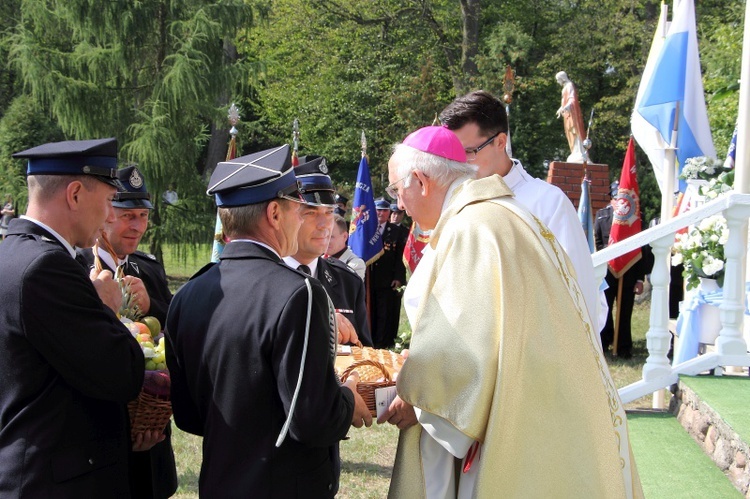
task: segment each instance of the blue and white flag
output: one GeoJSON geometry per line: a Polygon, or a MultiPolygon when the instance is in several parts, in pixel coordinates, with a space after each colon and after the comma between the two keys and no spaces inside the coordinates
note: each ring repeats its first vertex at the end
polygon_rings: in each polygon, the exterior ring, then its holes
{"type": "Polygon", "coordinates": [[[694,4],[694,0],[682,0],[677,7],[671,24],[653,71],[649,78],[637,111],[643,118],[659,132],[663,141],[669,144],[674,126],[676,109],[679,104],[676,154],[680,172],[687,158],[702,156],[716,158],[705,103],[697,40],[694,4]]]}
{"type": "Polygon", "coordinates": [[[383,252],[383,245],[382,236],[378,229],[378,222],[372,189],[372,184],[368,165],[367,156],[363,154],[359,166],[353,199],[353,218],[350,225],[350,235],[348,244],[354,254],[363,259],[368,265],[375,261],[383,252]]]}
{"type": "Polygon", "coordinates": [[[594,238],[594,231],[593,216],[590,195],[590,180],[584,178],[581,185],[582,193],[579,201],[578,212],[578,216],[583,230],[586,237],[590,252],[592,253],[595,251],[594,238]]]}
{"type": "MultiPolygon", "coordinates": [[[[631,119],[631,131],[635,140],[648,157],[654,171],[660,190],[663,190],[663,175],[666,152],[669,142],[665,142],[658,130],[645,119],[638,111],[647,86],[653,75],[654,69],[659,58],[670,23],[666,21],[668,8],[666,4],[661,3],[661,12],[638,90],[631,119]]],[[[678,185],[676,176],[674,185],[678,185]]]]}
{"type": "Polygon", "coordinates": [[[724,163],[724,167],[732,169],[735,167],[736,147],[738,130],[738,125],[736,125],[731,139],[726,158],[724,163]]]}

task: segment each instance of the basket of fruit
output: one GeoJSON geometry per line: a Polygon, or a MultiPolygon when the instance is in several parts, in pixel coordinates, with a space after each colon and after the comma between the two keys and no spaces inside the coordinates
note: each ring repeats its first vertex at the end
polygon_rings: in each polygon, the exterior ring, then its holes
{"type": "MultiPolygon", "coordinates": [[[[120,319],[140,345],[145,358],[145,369],[144,384],[138,397],[127,404],[131,427],[131,435],[148,431],[163,432],[172,414],[170,398],[170,378],[166,366],[164,337],[161,331],[161,325],[158,319],[152,316],[143,317],[123,274],[122,267],[117,267],[114,277],[120,285],[122,300],[118,314],[120,319]]],[[[94,266],[98,273],[102,271],[103,265],[99,256],[99,244],[117,261],[116,254],[103,231],[93,248],[94,266]]]]}
{"type": "Polygon", "coordinates": [[[144,354],[146,362],[146,369],[143,387],[138,397],[127,404],[131,427],[131,433],[135,434],[146,431],[163,431],[172,414],[170,395],[170,377],[166,368],[164,336],[161,334],[159,321],[153,317],[145,317],[142,322],[135,321],[125,318],[120,318],[139,343],[144,354]]]}

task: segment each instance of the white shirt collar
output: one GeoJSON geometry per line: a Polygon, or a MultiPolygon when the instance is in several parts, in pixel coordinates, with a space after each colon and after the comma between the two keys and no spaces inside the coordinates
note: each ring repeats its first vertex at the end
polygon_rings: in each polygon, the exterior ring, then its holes
{"type": "Polygon", "coordinates": [[[71,257],[75,258],[76,254],[75,250],[71,244],[56,231],[47,225],[37,220],[22,214],[19,218],[27,220],[35,224],[49,232],[52,235],[64,246],[71,256],[71,257]]]}
{"type": "Polygon", "coordinates": [[[113,256],[106,250],[100,246],[98,249],[98,254],[101,259],[106,263],[108,267],[116,271],[118,267],[125,264],[128,260],[128,255],[122,260],[118,258],[117,262],[115,261],[113,256]]]}
{"type": "MultiPolygon", "coordinates": [[[[284,262],[290,267],[296,269],[302,264],[292,256],[288,256],[283,258],[284,262]]],[[[315,258],[312,262],[306,264],[310,269],[312,277],[316,277],[319,258],[315,258]]]]}
{"type": "Polygon", "coordinates": [[[511,158],[513,164],[511,168],[507,174],[502,178],[511,191],[515,191],[519,184],[525,181],[523,174],[526,172],[520,162],[516,159],[511,158]]]}

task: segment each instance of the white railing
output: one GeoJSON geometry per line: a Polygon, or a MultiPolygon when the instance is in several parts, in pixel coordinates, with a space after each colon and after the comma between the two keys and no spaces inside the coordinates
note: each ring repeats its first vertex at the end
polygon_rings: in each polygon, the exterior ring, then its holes
{"type": "MultiPolygon", "coordinates": [[[[597,282],[605,278],[607,262],[616,257],[648,244],[652,245],[655,263],[651,275],[652,290],[649,329],[646,335],[648,355],[642,373],[642,380],[618,390],[624,404],[677,383],[678,374],[694,375],[707,370],[732,366],[750,366],[750,360],[743,334],[746,286],[745,267],[747,251],[747,230],[750,213],[750,194],[731,193],[723,197],[709,202],[699,208],[644,231],[595,253],[592,256],[597,282]],[[705,218],[720,213],[726,218],[729,231],[729,238],[725,248],[726,261],[722,303],[720,307],[722,328],[715,344],[715,351],[673,366],[667,356],[670,344],[668,295],[669,279],[669,258],[676,232],[705,218]]],[[[654,405],[660,405],[655,396],[654,405]]]]}

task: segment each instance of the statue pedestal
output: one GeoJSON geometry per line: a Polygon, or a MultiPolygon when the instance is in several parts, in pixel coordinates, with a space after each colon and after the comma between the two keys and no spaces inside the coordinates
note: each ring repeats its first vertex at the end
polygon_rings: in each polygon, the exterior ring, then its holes
{"type": "MultiPolygon", "coordinates": [[[[546,181],[560,188],[568,197],[577,209],[581,193],[581,185],[583,178],[583,163],[551,162],[546,181]]],[[[590,182],[590,194],[593,213],[609,204],[609,176],[608,165],[590,163],[586,165],[590,182]]]]}

